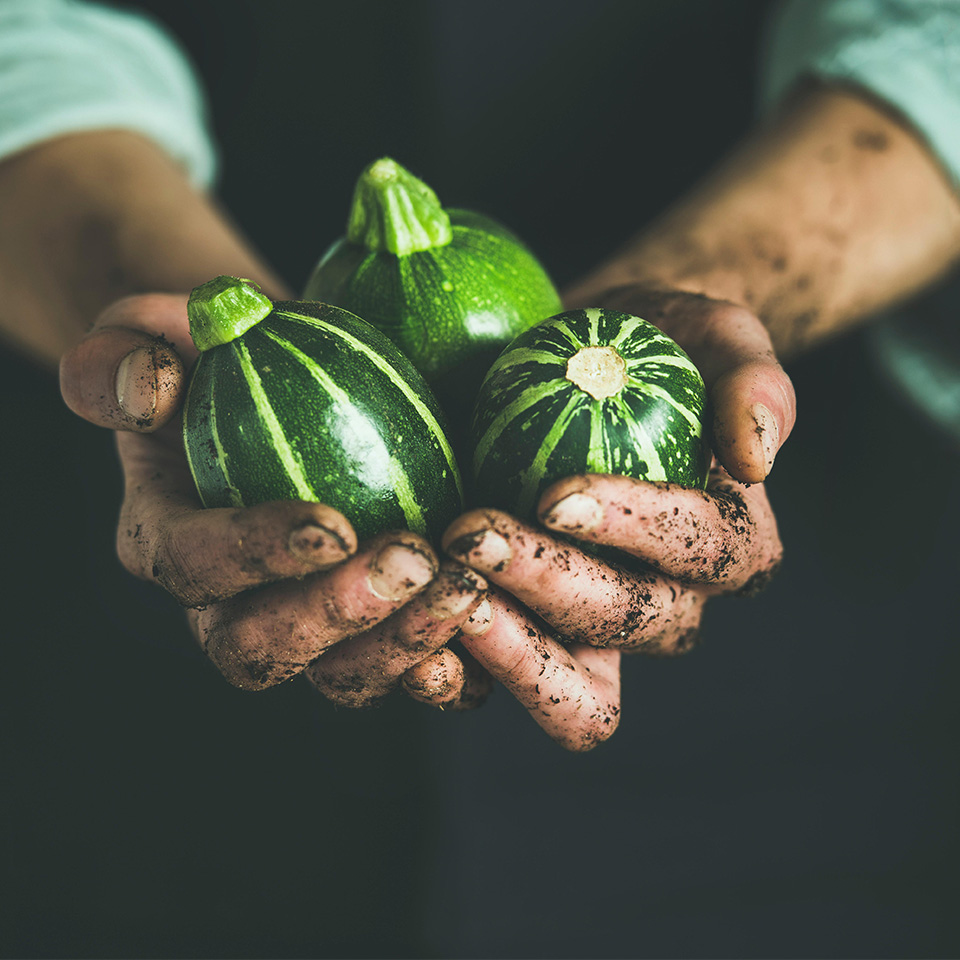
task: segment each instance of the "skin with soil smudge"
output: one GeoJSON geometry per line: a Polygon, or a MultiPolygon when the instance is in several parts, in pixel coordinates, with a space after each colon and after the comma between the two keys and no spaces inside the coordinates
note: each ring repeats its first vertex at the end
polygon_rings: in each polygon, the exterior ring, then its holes
{"type": "Polygon", "coordinates": [[[466,680],[465,669],[456,658],[440,649],[458,634],[460,627],[482,600],[486,582],[462,565],[446,561],[426,592],[416,597],[393,618],[369,633],[361,631],[326,651],[307,670],[308,679],[331,701],[353,707],[372,705],[393,691],[404,678],[421,699],[427,699],[427,691],[434,691],[430,702],[446,702],[454,698],[466,680]],[[409,678],[405,674],[414,667],[418,670],[409,678]]]}

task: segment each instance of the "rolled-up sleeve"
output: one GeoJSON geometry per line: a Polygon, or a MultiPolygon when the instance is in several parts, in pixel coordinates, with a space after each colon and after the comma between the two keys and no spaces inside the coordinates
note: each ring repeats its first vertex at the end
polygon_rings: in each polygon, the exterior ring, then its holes
{"type": "Polygon", "coordinates": [[[889,104],[908,120],[926,141],[956,185],[960,185],[960,0],[788,0],[779,4],[771,17],[762,62],[762,95],[767,106],[776,102],[802,77],[814,77],[858,85],[889,104]]]}
{"type": "Polygon", "coordinates": [[[57,136],[96,129],[130,129],[154,140],[185,168],[193,184],[210,187],[216,175],[216,154],[208,128],[203,91],[185,54],[161,27],[142,15],[77,0],[0,0],[0,159],[57,136]]]}

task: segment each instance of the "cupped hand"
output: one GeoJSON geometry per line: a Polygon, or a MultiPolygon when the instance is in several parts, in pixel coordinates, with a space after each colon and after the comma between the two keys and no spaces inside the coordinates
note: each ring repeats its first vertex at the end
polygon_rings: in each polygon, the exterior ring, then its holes
{"type": "Polygon", "coordinates": [[[625,286],[597,292],[585,285],[569,295],[576,305],[599,305],[641,317],[656,325],[686,351],[704,377],[711,414],[707,430],[715,457],[734,479],[747,483],[760,483],[769,475],[777,452],[793,428],[796,416],[796,400],[792,383],[777,359],[769,333],[757,316],[743,306],[693,293],[652,290],[643,287],[625,286]]]}
{"type": "Polygon", "coordinates": [[[441,566],[427,541],[409,531],[390,531],[360,545],[346,517],[321,503],[277,501],[244,508],[201,508],[183,451],[178,418],[189,365],[196,356],[187,325],[186,296],[159,294],[128,298],[108,308],[85,339],[65,355],[61,363],[61,390],[68,406],[90,422],[114,429],[126,484],[116,546],[127,570],[168,590],[188,611],[188,620],[201,645],[228,680],[242,689],[263,689],[310,668],[310,680],[339,704],[358,705],[372,702],[402,683],[419,699],[436,703],[463,699],[464,675],[448,669],[449,655],[441,648],[482,600],[486,584],[475,573],[449,561],[441,566]]]}
{"type": "Polygon", "coordinates": [[[704,375],[712,414],[709,428],[716,460],[705,491],[608,475],[588,475],[562,479],[542,494],[537,513],[544,530],[496,510],[474,510],[457,519],[444,535],[444,549],[452,557],[478,571],[494,584],[488,600],[463,628],[463,646],[526,706],[545,732],[569,750],[589,749],[615,732],[619,715],[619,656],[621,651],[668,655],[686,652],[696,643],[705,600],[719,593],[751,594],[762,588],[778,568],[782,552],[776,521],[762,484],[795,420],[793,387],[775,357],[768,335],[758,318],[736,305],[689,294],[622,288],[587,295],[580,303],[610,307],[649,319],[682,345],[704,375]],[[624,564],[607,562],[576,541],[622,551],[624,564]]]}

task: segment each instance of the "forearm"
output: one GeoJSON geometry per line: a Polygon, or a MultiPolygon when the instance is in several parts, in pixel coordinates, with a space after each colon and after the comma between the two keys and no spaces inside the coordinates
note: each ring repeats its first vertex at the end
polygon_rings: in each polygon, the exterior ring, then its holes
{"type": "MultiPolygon", "coordinates": [[[[105,131],[61,137],[0,163],[0,208],[5,212],[0,226],[0,333],[3,339],[51,367],[79,339],[102,309],[120,297],[146,291],[183,292],[221,272],[258,280],[269,294],[284,293],[281,283],[210,200],[192,186],[183,171],[154,143],[136,134],[122,131],[105,131]]],[[[186,316],[181,331],[170,331],[173,336],[186,333],[186,316]]]]}
{"type": "Polygon", "coordinates": [[[813,88],[775,120],[755,133],[708,179],[575,289],[570,296],[578,301],[612,287],[635,284],[699,293],[735,302],[755,312],[767,326],[780,356],[796,352],[930,283],[960,257],[960,201],[936,161],[911,130],[865,97],[837,89],[813,88]]]}

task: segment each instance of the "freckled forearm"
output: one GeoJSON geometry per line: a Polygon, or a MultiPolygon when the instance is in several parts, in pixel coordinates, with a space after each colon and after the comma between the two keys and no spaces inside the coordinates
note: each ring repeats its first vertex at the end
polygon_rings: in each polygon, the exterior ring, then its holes
{"type": "Polygon", "coordinates": [[[835,89],[811,88],[783,114],[750,137],[720,168],[571,293],[575,300],[614,286],[633,283],[700,293],[746,306],[762,318],[781,356],[797,352],[929,284],[960,258],[960,200],[926,147],[909,128],[863,96],[835,89]]]}

